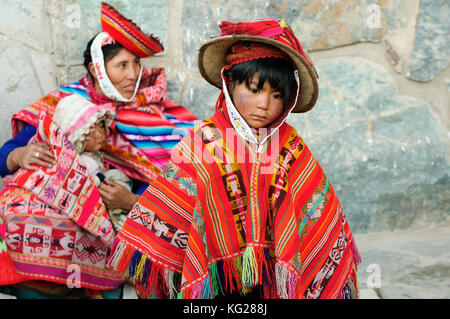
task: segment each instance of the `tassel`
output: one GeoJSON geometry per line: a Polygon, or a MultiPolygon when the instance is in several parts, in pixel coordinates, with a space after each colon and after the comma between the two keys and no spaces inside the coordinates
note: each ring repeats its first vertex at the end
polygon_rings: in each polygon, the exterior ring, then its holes
{"type": "Polygon", "coordinates": [[[128,276],[130,279],[134,278],[136,268],[139,263],[141,259],[142,254],[138,251],[134,251],[131,258],[129,262],[128,269],[128,276]]]}
{"type": "Polygon", "coordinates": [[[168,294],[170,299],[174,299],[176,294],[177,294],[177,289],[176,284],[174,280],[174,272],[168,269],[164,269],[164,276],[165,282],[167,286],[167,290],[169,290],[165,293],[168,294]]]}
{"type": "Polygon", "coordinates": [[[285,299],[295,299],[299,293],[298,286],[298,280],[299,276],[295,272],[291,270],[281,263],[277,263],[275,266],[276,279],[277,285],[277,291],[280,298],[285,299]]]}
{"type": "Polygon", "coordinates": [[[145,255],[142,255],[139,262],[136,267],[135,270],[135,274],[133,278],[134,281],[139,280],[139,282],[142,282],[144,270],[144,267],[146,263],[146,259],[145,255]]]}
{"type": "Polygon", "coordinates": [[[245,288],[250,288],[254,287],[259,280],[258,266],[255,254],[254,246],[248,246],[245,250],[242,259],[242,283],[245,288]]]}
{"type": "Polygon", "coordinates": [[[190,299],[200,299],[202,294],[203,289],[203,285],[204,285],[203,281],[201,281],[199,282],[194,284],[191,289],[192,289],[192,295],[190,299]]]}
{"type": "Polygon", "coordinates": [[[264,20],[260,20],[253,22],[239,22],[235,23],[233,22],[223,21],[219,26],[222,32],[220,36],[235,34],[239,34],[258,35],[264,31],[281,27],[278,21],[271,19],[266,19],[264,20]]]}
{"type": "Polygon", "coordinates": [[[211,276],[211,280],[212,288],[214,295],[218,295],[219,294],[219,290],[222,295],[224,295],[223,288],[222,290],[221,280],[219,276],[218,267],[217,263],[216,263],[209,265],[209,269],[211,276]]]}
{"type": "Polygon", "coordinates": [[[130,260],[135,250],[131,248],[116,238],[113,244],[113,248],[111,250],[110,257],[107,263],[107,268],[120,272],[124,272],[127,267],[130,260]]]}
{"type": "Polygon", "coordinates": [[[213,296],[212,289],[210,279],[211,279],[209,274],[203,281],[203,287],[201,297],[203,299],[213,299],[214,295],[213,296]]]}
{"type": "Polygon", "coordinates": [[[235,256],[237,257],[225,259],[221,263],[222,269],[218,268],[219,275],[221,270],[222,270],[224,281],[225,279],[225,288],[226,292],[231,293],[236,289],[241,292],[242,288],[242,284],[240,279],[242,272],[242,265],[241,256],[235,256]]]}

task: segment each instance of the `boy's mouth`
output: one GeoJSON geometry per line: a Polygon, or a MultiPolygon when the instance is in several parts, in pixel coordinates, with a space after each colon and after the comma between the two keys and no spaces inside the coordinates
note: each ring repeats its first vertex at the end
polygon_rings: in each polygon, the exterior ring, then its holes
{"type": "Polygon", "coordinates": [[[250,118],[257,121],[263,121],[267,119],[263,116],[257,115],[251,115],[250,118]]]}

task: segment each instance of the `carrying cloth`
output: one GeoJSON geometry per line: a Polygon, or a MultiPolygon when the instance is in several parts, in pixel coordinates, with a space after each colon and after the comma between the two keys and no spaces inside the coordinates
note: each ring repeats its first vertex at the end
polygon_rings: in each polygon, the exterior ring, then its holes
{"type": "Polygon", "coordinates": [[[202,122],[175,147],[167,168],[147,189],[132,210],[115,241],[109,264],[116,270],[124,272],[132,279],[141,297],[174,297],[187,298],[212,298],[219,294],[237,291],[244,293],[257,285],[262,286],[265,298],[345,298],[357,296],[356,273],[360,259],[345,215],[333,188],[316,159],[294,129],[284,122],[267,143],[264,150],[258,154],[255,146],[240,137],[232,127],[229,119],[220,108],[213,117],[202,122]]]}
{"type": "Polygon", "coordinates": [[[46,143],[55,156],[56,163],[52,168],[41,167],[37,170],[20,169],[13,175],[8,178],[4,189],[0,195],[0,217],[4,220],[5,230],[5,240],[10,258],[14,264],[16,270],[23,280],[44,280],[66,285],[70,283],[74,286],[99,290],[108,290],[119,287],[125,281],[120,273],[109,270],[105,266],[115,234],[105,206],[102,201],[98,190],[85,168],[78,160],[79,156],[74,147],[50,117],[43,112],[39,116],[37,132],[29,143],[46,143]]]}
{"type": "Polygon", "coordinates": [[[174,145],[181,140],[194,125],[196,118],[191,112],[168,99],[166,95],[167,86],[164,68],[143,68],[140,85],[136,95],[131,102],[115,102],[94,91],[92,76],[87,75],[78,81],[55,90],[29,106],[13,115],[12,122],[13,137],[20,131],[20,121],[36,126],[39,112],[43,111],[52,116],[59,100],[71,94],[78,94],[96,104],[101,105],[105,108],[114,108],[116,115],[110,134],[102,150],[105,154],[105,161],[115,167],[122,170],[127,176],[147,183],[156,176],[162,166],[166,164],[170,157],[170,153],[174,145]]]}

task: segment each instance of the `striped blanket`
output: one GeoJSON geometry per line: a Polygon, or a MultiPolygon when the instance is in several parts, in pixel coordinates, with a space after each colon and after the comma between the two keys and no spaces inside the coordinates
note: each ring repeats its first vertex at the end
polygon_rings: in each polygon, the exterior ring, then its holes
{"type": "Polygon", "coordinates": [[[272,135],[264,150],[259,153],[254,146],[237,135],[222,110],[217,110],[214,116],[202,122],[175,147],[167,167],[149,186],[132,210],[114,242],[109,263],[115,270],[125,272],[132,281],[141,297],[213,298],[218,295],[237,292],[245,294],[257,286],[264,292],[264,298],[352,298],[358,295],[356,280],[357,265],[360,260],[346,217],[333,188],[318,162],[293,127],[285,123],[280,126],[276,134],[272,135]]]}
{"type": "MultiPolygon", "coordinates": [[[[20,169],[6,180],[5,188],[0,194],[0,217],[4,222],[3,235],[10,260],[12,261],[21,281],[34,280],[43,280],[61,284],[98,290],[108,290],[116,288],[125,282],[122,274],[105,268],[106,263],[115,234],[105,206],[102,201],[97,187],[85,167],[79,163],[79,155],[61,131],[48,115],[41,113],[36,135],[32,138],[31,143],[39,142],[47,144],[55,155],[56,163],[52,168],[41,167],[37,171],[20,169]]],[[[1,266],[10,266],[6,261],[1,266]]]]}
{"type": "Polygon", "coordinates": [[[55,90],[29,106],[15,114],[12,119],[12,131],[14,137],[21,128],[22,121],[37,126],[38,114],[42,111],[52,115],[59,100],[70,94],[78,94],[98,105],[102,104],[106,107],[113,107],[116,111],[115,123],[103,149],[105,153],[105,161],[115,167],[121,169],[128,177],[148,183],[169,160],[171,151],[174,145],[181,140],[194,125],[195,116],[185,108],[177,105],[166,97],[167,86],[164,69],[160,68],[143,68],[140,85],[135,98],[130,102],[113,102],[94,90],[92,78],[88,75],[78,81],[55,90]]]}

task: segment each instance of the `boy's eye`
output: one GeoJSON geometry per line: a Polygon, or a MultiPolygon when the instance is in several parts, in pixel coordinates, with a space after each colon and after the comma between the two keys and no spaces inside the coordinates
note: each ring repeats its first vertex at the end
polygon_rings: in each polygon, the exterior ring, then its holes
{"type": "Polygon", "coordinates": [[[250,91],[255,94],[258,93],[259,90],[256,88],[250,88],[250,91]]]}
{"type": "Polygon", "coordinates": [[[273,96],[275,99],[283,99],[283,96],[279,93],[274,93],[273,96]]]}

